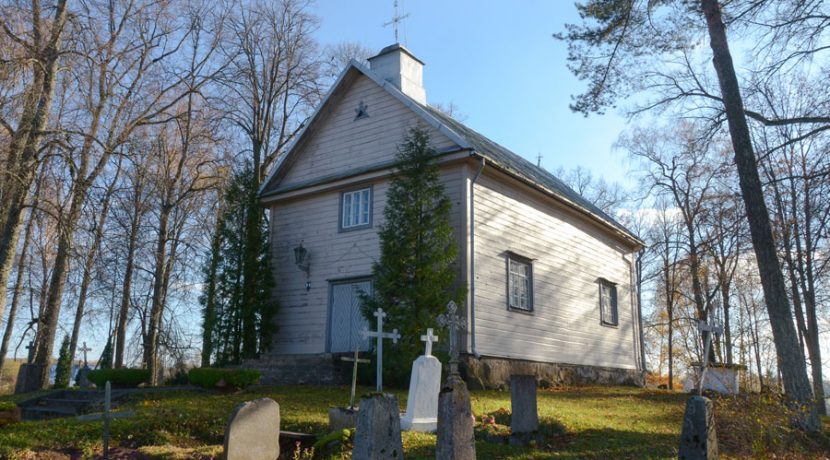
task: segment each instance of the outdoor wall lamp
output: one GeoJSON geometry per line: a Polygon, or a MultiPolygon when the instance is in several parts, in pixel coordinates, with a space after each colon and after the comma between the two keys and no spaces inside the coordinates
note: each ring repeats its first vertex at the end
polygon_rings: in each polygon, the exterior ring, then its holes
{"type": "MultiPolygon", "coordinates": [[[[294,248],[295,263],[299,269],[303,271],[308,275],[310,267],[310,257],[309,253],[307,249],[303,247],[302,240],[298,247],[294,248]]],[[[311,287],[307,282],[307,288],[311,287]]]]}

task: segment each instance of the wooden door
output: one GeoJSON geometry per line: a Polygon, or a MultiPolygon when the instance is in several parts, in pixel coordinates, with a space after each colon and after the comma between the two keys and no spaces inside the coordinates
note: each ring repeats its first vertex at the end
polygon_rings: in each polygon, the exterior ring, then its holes
{"type": "Polygon", "coordinates": [[[329,351],[333,353],[353,352],[357,346],[360,351],[368,351],[370,347],[369,339],[364,339],[361,335],[362,330],[369,329],[369,325],[360,310],[360,300],[359,295],[361,291],[371,294],[372,287],[371,281],[366,279],[350,281],[331,283],[331,303],[330,312],[329,351]]]}

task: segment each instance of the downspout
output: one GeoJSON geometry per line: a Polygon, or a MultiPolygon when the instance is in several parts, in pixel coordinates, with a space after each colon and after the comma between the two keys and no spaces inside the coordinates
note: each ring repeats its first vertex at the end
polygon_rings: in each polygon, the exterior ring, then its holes
{"type": "Polygon", "coordinates": [[[642,258],[644,255],[645,249],[640,249],[637,253],[635,261],[636,267],[636,280],[637,297],[636,295],[639,326],[639,337],[641,357],[642,369],[645,377],[646,367],[643,325],[642,312],[642,294],[641,289],[642,279],[642,258]]]}
{"type": "Polygon", "coordinates": [[[481,355],[478,353],[476,345],[475,322],[475,250],[475,212],[474,187],[475,183],[481,174],[486,164],[486,158],[479,155],[473,150],[470,155],[472,157],[479,156],[480,160],[480,166],[470,184],[470,189],[469,193],[470,197],[469,207],[470,211],[470,220],[469,224],[470,232],[470,253],[469,257],[470,261],[470,326],[469,326],[471,337],[471,352],[476,359],[480,359],[481,355]]]}

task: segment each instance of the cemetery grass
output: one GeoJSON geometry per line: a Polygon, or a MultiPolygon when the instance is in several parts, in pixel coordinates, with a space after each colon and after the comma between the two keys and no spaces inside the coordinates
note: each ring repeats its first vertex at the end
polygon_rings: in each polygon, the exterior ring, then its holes
{"type": "MultiPolygon", "coordinates": [[[[476,445],[478,459],[675,458],[686,394],[628,387],[576,387],[539,390],[539,415],[543,426],[564,427],[564,432],[552,430],[539,450],[478,441],[476,445]]],[[[286,386],[282,387],[259,387],[232,394],[208,392],[175,391],[142,395],[121,405],[120,410],[136,411],[135,417],[114,420],[111,425],[112,445],[132,454],[134,458],[214,458],[220,454],[225,424],[232,408],[240,402],[261,397],[271,397],[281,404],[282,430],[315,433],[326,432],[328,408],[343,403],[349,392],[345,387],[286,386]]],[[[754,396],[716,399],[716,415],[721,452],[725,458],[765,457],[775,451],[779,458],[817,458],[825,456],[830,447],[826,439],[806,439],[787,427],[786,417],[772,399],[754,396]]],[[[91,457],[101,450],[101,422],[83,422],[72,418],[18,423],[0,428],[0,458],[38,458],[91,457]]],[[[510,409],[510,391],[476,391],[470,395],[476,416],[510,409]]],[[[402,435],[407,459],[434,459],[435,435],[407,432],[402,435]]],[[[401,407],[405,407],[406,391],[395,391],[401,407]]],[[[348,453],[335,453],[326,458],[349,458],[348,453]]],[[[19,397],[2,396],[0,401],[19,400],[19,397]]],[[[830,427],[825,419],[825,432],[830,427]]]]}

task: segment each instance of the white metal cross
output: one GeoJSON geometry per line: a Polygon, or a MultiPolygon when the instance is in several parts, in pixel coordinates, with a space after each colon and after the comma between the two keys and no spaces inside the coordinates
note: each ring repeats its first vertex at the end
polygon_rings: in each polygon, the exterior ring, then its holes
{"type": "Polygon", "coordinates": [[[374,315],[377,319],[377,331],[370,331],[364,330],[361,334],[365,337],[373,337],[377,339],[377,343],[376,347],[377,353],[377,379],[376,392],[382,392],[382,373],[383,351],[383,338],[393,339],[393,343],[396,343],[401,337],[396,327],[391,333],[383,333],[383,320],[387,315],[382,308],[378,308],[374,315]]]}
{"type": "Polygon", "coordinates": [[[84,354],[84,365],[88,367],[87,352],[92,351],[92,349],[88,347],[87,346],[86,342],[84,341],[82,347],[78,349],[84,354]]]}
{"type": "Polygon", "coordinates": [[[427,334],[419,337],[421,341],[425,342],[425,351],[424,356],[432,356],[432,344],[439,341],[439,338],[433,334],[433,329],[428,327],[427,334]]]}
{"type": "Polygon", "coordinates": [[[460,351],[457,342],[458,329],[467,329],[466,320],[460,317],[456,314],[457,306],[455,302],[451,300],[447,306],[447,313],[443,314],[438,317],[438,323],[443,327],[448,327],[449,331],[449,351],[450,357],[449,361],[450,367],[450,375],[458,375],[458,364],[460,351]]]}

